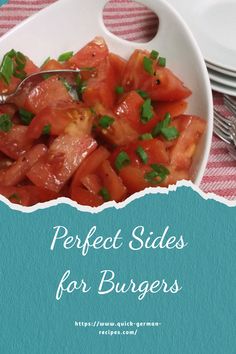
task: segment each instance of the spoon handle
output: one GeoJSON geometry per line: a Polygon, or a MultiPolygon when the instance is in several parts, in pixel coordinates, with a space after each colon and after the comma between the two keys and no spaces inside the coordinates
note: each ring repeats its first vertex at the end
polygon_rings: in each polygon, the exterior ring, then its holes
{"type": "Polygon", "coordinates": [[[0,95],[0,105],[7,103],[9,96],[10,95],[2,95],[4,94],[0,95]]]}

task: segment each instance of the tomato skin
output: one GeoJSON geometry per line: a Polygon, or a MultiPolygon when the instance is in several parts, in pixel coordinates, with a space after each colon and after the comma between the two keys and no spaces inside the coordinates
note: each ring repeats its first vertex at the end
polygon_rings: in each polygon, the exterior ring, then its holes
{"type": "Polygon", "coordinates": [[[80,138],[67,135],[61,135],[54,140],[45,156],[38,161],[30,170],[27,174],[27,176],[36,186],[45,188],[55,192],[59,192],[70,178],[81,163],[86,157],[89,154],[96,148],[96,141],[91,137],[87,136],[80,138]]]}
{"type": "Polygon", "coordinates": [[[15,160],[20,156],[30,149],[32,145],[32,140],[28,138],[26,134],[27,130],[27,127],[22,125],[16,125],[12,127],[12,128],[9,132],[5,133],[4,132],[0,132],[0,151],[1,151],[5,154],[11,158],[15,160]]]}
{"type": "Polygon", "coordinates": [[[176,127],[179,131],[180,135],[176,143],[171,150],[170,156],[171,158],[171,166],[178,170],[188,170],[191,165],[193,155],[195,151],[197,145],[205,129],[206,123],[204,120],[199,117],[195,116],[187,115],[182,115],[177,117],[173,120],[172,125],[176,127]]]}
{"type": "Polygon", "coordinates": [[[162,119],[164,119],[166,113],[170,113],[171,117],[173,118],[183,114],[186,111],[188,104],[186,101],[180,100],[181,101],[167,102],[156,102],[154,105],[154,109],[158,116],[162,119]]]}
{"type": "Polygon", "coordinates": [[[112,66],[115,73],[116,78],[117,82],[117,85],[119,85],[121,84],[124,72],[127,62],[126,60],[119,56],[113,53],[109,53],[109,58],[111,65],[112,66]]]}
{"type": "Polygon", "coordinates": [[[99,169],[99,176],[101,177],[103,185],[108,191],[112,200],[114,200],[117,202],[123,200],[127,193],[127,190],[123,183],[121,178],[119,177],[111,166],[110,162],[107,160],[102,163],[99,169]]]}
{"type": "Polygon", "coordinates": [[[72,180],[71,187],[71,198],[74,199],[74,194],[78,193],[76,191],[79,186],[81,186],[82,180],[85,177],[94,173],[103,162],[108,158],[110,154],[109,151],[102,146],[100,146],[95,150],[87,157],[84,160],[78,168],[75,173],[72,180]]]}
{"type": "Polygon", "coordinates": [[[82,96],[84,101],[87,106],[92,107],[96,105],[97,103],[102,104],[105,108],[110,109],[113,107],[116,99],[115,91],[116,83],[117,83],[114,71],[108,57],[98,66],[97,73],[96,77],[92,77],[87,81],[87,85],[84,91],[82,96]]]}
{"type": "Polygon", "coordinates": [[[58,194],[48,190],[31,185],[23,186],[1,186],[0,184],[0,194],[4,196],[9,199],[12,203],[17,204],[28,207],[36,204],[40,202],[42,203],[50,200],[55,199],[60,196],[58,194]]]}
{"type": "Polygon", "coordinates": [[[66,88],[58,76],[53,75],[47,79],[41,82],[32,89],[29,93],[24,106],[25,109],[35,114],[39,113],[43,109],[48,106],[50,106],[52,102],[64,101],[65,102],[72,102],[72,99],[68,92],[66,88]]]}
{"type": "Polygon", "coordinates": [[[140,167],[136,167],[131,165],[123,167],[119,173],[119,175],[127,189],[130,195],[131,194],[132,194],[145,189],[145,188],[149,186],[144,177],[145,173],[145,169],[141,169],[140,167]]]}
{"type": "Polygon", "coordinates": [[[73,200],[82,205],[90,206],[92,207],[96,207],[103,204],[103,199],[102,197],[91,192],[83,188],[79,187],[78,187],[76,191],[73,195],[72,200],[73,200]]]}
{"type": "Polygon", "coordinates": [[[161,101],[172,101],[184,99],[191,95],[191,91],[183,85],[182,81],[173,74],[171,70],[170,70],[165,67],[161,67],[155,62],[153,62],[153,72],[155,72],[155,75],[151,75],[145,71],[144,67],[143,62],[144,57],[150,57],[150,53],[146,51],[139,50],[135,50],[128,61],[125,69],[122,83],[126,90],[128,91],[137,89],[141,89],[147,92],[152,100],[161,101]]]}
{"type": "Polygon", "coordinates": [[[9,167],[7,169],[0,171],[0,183],[5,186],[13,186],[17,184],[23,180],[25,178],[26,174],[30,169],[41,157],[45,155],[47,151],[47,147],[46,146],[42,144],[38,144],[38,145],[33,146],[30,150],[23,155],[18,158],[19,159],[9,167]]]}
{"type": "Polygon", "coordinates": [[[0,107],[0,115],[4,114],[8,114],[11,117],[13,117],[16,112],[16,107],[14,105],[10,104],[2,104],[0,107]]]}
{"type": "Polygon", "coordinates": [[[99,37],[95,37],[93,41],[92,41],[87,44],[74,55],[73,56],[73,57],[69,59],[68,64],[72,67],[80,68],[87,67],[96,67],[101,63],[104,61],[108,54],[108,49],[106,44],[103,38],[99,37]]]}
{"type": "Polygon", "coordinates": [[[51,59],[45,63],[41,68],[41,70],[47,71],[48,70],[59,70],[64,68],[64,67],[61,63],[54,59],[51,59]]]}

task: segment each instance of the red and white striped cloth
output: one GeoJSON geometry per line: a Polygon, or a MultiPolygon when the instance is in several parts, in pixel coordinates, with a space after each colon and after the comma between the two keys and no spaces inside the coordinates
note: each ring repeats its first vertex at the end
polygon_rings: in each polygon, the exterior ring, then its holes
{"type": "MultiPolygon", "coordinates": [[[[108,29],[117,35],[127,39],[141,42],[147,40],[153,36],[156,26],[156,17],[148,9],[137,3],[133,3],[128,0],[111,0],[104,10],[104,21],[108,29]]],[[[211,152],[203,180],[201,184],[201,189],[206,192],[212,192],[216,194],[232,200],[236,199],[236,162],[230,156],[224,143],[215,136],[213,138],[211,152]]],[[[56,1],[54,0],[9,0],[8,4],[5,5],[0,8],[0,37],[11,28],[39,10],[56,1]]],[[[214,103],[215,107],[227,116],[229,113],[223,103],[223,97],[221,94],[214,92],[214,103]]]]}

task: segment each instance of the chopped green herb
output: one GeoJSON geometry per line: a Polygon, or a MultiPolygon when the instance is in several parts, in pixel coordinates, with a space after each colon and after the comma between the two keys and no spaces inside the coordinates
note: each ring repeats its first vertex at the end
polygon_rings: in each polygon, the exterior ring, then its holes
{"type": "Polygon", "coordinates": [[[153,63],[151,59],[145,56],[143,59],[143,64],[145,71],[149,73],[151,75],[153,75],[153,63]]]}
{"type": "Polygon", "coordinates": [[[144,125],[145,124],[150,121],[153,117],[153,109],[151,103],[151,99],[149,98],[147,99],[146,99],[141,108],[141,121],[144,125]]]}
{"type": "Polygon", "coordinates": [[[116,158],[115,162],[115,166],[118,171],[120,171],[123,167],[128,165],[130,164],[130,160],[129,156],[126,152],[122,151],[121,151],[116,158]]]}
{"type": "Polygon", "coordinates": [[[160,121],[153,129],[152,132],[153,137],[157,137],[160,133],[161,135],[161,131],[163,128],[167,128],[171,121],[171,117],[169,113],[166,113],[165,118],[164,116],[164,120],[160,121]]]}
{"type": "Polygon", "coordinates": [[[148,133],[144,133],[146,134],[142,134],[139,138],[139,140],[152,140],[153,138],[152,134],[148,133]]]}
{"type": "Polygon", "coordinates": [[[153,137],[156,137],[161,134],[165,139],[169,141],[172,140],[176,139],[179,135],[179,133],[175,126],[169,126],[169,125],[171,122],[171,117],[169,113],[167,113],[164,118],[164,120],[158,123],[154,128],[152,132],[153,137]]]}
{"type": "Polygon", "coordinates": [[[26,110],[22,108],[20,108],[19,111],[20,118],[22,123],[25,125],[29,125],[34,117],[35,115],[33,113],[26,110]]]}
{"type": "Polygon", "coordinates": [[[176,139],[178,136],[179,138],[179,132],[176,127],[172,126],[172,127],[163,128],[161,129],[161,133],[168,141],[176,139]]]}
{"type": "Polygon", "coordinates": [[[11,201],[13,201],[20,202],[21,198],[20,197],[17,193],[14,193],[7,198],[11,201]]]}
{"type": "Polygon", "coordinates": [[[4,57],[0,67],[0,74],[4,81],[8,84],[9,84],[13,74],[14,68],[14,63],[12,57],[10,55],[6,54],[4,57]]]}
{"type": "Polygon", "coordinates": [[[49,125],[46,125],[43,127],[42,134],[47,135],[49,135],[51,131],[51,124],[47,124],[49,125]]]}
{"type": "Polygon", "coordinates": [[[108,190],[106,189],[108,188],[103,187],[99,192],[99,196],[100,194],[103,198],[104,202],[106,202],[110,200],[111,200],[111,198],[108,190]]]}
{"type": "Polygon", "coordinates": [[[13,72],[13,76],[22,80],[26,78],[27,75],[25,71],[24,70],[20,71],[19,71],[15,69],[13,72]]]}
{"type": "Polygon", "coordinates": [[[152,50],[150,54],[150,57],[155,60],[158,58],[159,54],[156,50],[152,50]]]}
{"type": "Polygon", "coordinates": [[[166,58],[162,57],[159,57],[158,62],[159,66],[164,67],[166,66],[166,58]]]}
{"type": "Polygon", "coordinates": [[[49,74],[43,74],[42,76],[44,80],[46,80],[52,76],[49,74]]]}
{"type": "Polygon", "coordinates": [[[20,71],[24,69],[26,64],[26,59],[25,55],[20,52],[17,52],[15,56],[16,67],[15,69],[16,71],[20,71]]]}
{"type": "Polygon", "coordinates": [[[1,114],[0,117],[0,130],[4,132],[9,132],[11,129],[13,125],[12,120],[11,122],[11,117],[7,114],[1,114]]]}
{"type": "Polygon", "coordinates": [[[136,153],[140,159],[144,164],[146,164],[148,160],[148,156],[144,149],[140,146],[136,149],[136,153]]]}
{"type": "Polygon", "coordinates": [[[72,89],[72,87],[66,79],[61,77],[60,79],[63,84],[67,90],[67,91],[71,91],[72,89]]]}
{"type": "Polygon", "coordinates": [[[58,61],[63,62],[65,62],[69,60],[73,55],[73,51],[69,51],[69,52],[62,53],[58,58],[58,61]]]}
{"type": "Polygon", "coordinates": [[[136,92],[144,99],[150,98],[149,97],[148,93],[146,93],[146,92],[139,89],[137,89],[136,92]]]}
{"type": "Polygon", "coordinates": [[[118,94],[123,94],[124,92],[124,87],[120,86],[118,86],[115,88],[115,92],[118,94]]]}
{"type": "Polygon", "coordinates": [[[44,60],[44,61],[42,65],[41,64],[41,68],[45,66],[50,60],[52,58],[48,57],[44,60]]]}
{"type": "Polygon", "coordinates": [[[86,88],[87,84],[86,81],[82,81],[80,74],[79,73],[76,77],[75,81],[76,81],[77,88],[76,89],[79,96],[80,98],[86,88]]]}
{"type": "Polygon", "coordinates": [[[148,172],[144,175],[145,180],[149,183],[153,185],[156,185],[162,183],[170,172],[169,171],[165,166],[158,164],[152,164],[151,166],[152,170],[148,172]]]}
{"type": "Polygon", "coordinates": [[[101,117],[98,124],[100,127],[106,129],[114,123],[114,118],[106,115],[105,115],[101,117]]]}

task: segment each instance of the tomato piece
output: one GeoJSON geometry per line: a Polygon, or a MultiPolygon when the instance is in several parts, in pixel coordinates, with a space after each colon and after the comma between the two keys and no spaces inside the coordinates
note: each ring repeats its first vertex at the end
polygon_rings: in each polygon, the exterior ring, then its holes
{"type": "Polygon", "coordinates": [[[122,180],[116,173],[108,160],[105,160],[99,169],[99,174],[102,180],[103,185],[108,191],[112,200],[114,200],[117,202],[123,200],[127,193],[127,190],[122,181],[122,180]]]}
{"type": "Polygon", "coordinates": [[[91,77],[87,82],[87,85],[84,91],[82,96],[85,103],[89,106],[94,106],[98,103],[103,105],[105,108],[110,109],[113,107],[116,97],[115,92],[115,88],[117,84],[116,82],[115,73],[111,64],[108,57],[102,61],[97,70],[97,74],[95,77],[91,77]]]}
{"type": "Polygon", "coordinates": [[[87,44],[74,55],[73,56],[73,57],[69,59],[68,63],[74,67],[78,68],[89,67],[96,67],[101,63],[104,61],[108,54],[108,49],[106,44],[103,38],[99,37],[95,37],[93,41],[92,41],[87,44]]]}
{"type": "Polygon", "coordinates": [[[102,146],[100,146],[87,157],[85,159],[81,164],[77,170],[73,178],[71,185],[71,196],[73,200],[74,198],[74,193],[77,193],[76,190],[80,185],[81,187],[82,179],[87,176],[94,173],[102,163],[104,161],[108,158],[110,154],[107,149],[106,149],[102,146]]]}
{"type": "Polygon", "coordinates": [[[64,64],[63,66],[61,63],[54,59],[51,59],[45,63],[41,68],[41,70],[45,71],[50,70],[59,70],[64,68],[64,64]]]}
{"type": "MultiPolygon", "coordinates": [[[[10,81],[9,85],[2,79],[0,77],[0,93],[10,93],[14,92],[21,80],[20,79],[13,76],[10,81]]],[[[25,73],[28,75],[32,74],[39,71],[39,69],[30,59],[26,57],[26,63],[24,69],[25,73]]]]}
{"type": "Polygon", "coordinates": [[[93,115],[90,109],[79,103],[62,103],[58,102],[58,104],[46,107],[39,112],[34,118],[31,122],[28,128],[27,134],[29,138],[36,139],[40,137],[45,126],[50,125],[50,135],[57,136],[66,133],[71,135],[78,136],[88,135],[91,133],[93,121],[93,115]]]}
{"type": "Polygon", "coordinates": [[[17,184],[23,180],[25,178],[26,174],[30,169],[41,157],[45,155],[47,151],[47,147],[46,146],[42,144],[38,144],[38,145],[33,146],[30,150],[23,155],[18,158],[19,159],[9,167],[7,169],[0,171],[0,183],[5,186],[13,186],[17,184]]]}
{"type": "Polygon", "coordinates": [[[102,183],[101,180],[98,175],[94,174],[89,174],[81,179],[81,182],[85,188],[91,192],[91,193],[98,194],[102,187],[102,183]]]}
{"type": "Polygon", "coordinates": [[[166,175],[166,179],[159,185],[162,187],[167,187],[170,185],[176,184],[178,181],[185,180],[190,180],[190,175],[188,170],[176,170],[172,167],[171,166],[167,166],[168,169],[170,174],[167,177],[166,175]]]}
{"type": "Polygon", "coordinates": [[[120,103],[116,106],[115,111],[116,115],[122,119],[129,122],[132,127],[138,132],[141,134],[144,133],[151,132],[151,131],[157,123],[161,120],[159,116],[156,115],[154,111],[153,112],[153,116],[149,122],[145,123],[144,124],[141,120],[141,112],[142,106],[144,102],[143,98],[136,92],[135,91],[131,91],[126,95],[124,95],[120,103]]]}
{"type": "Polygon", "coordinates": [[[14,105],[10,104],[4,104],[0,106],[0,115],[3,114],[7,114],[11,117],[13,117],[16,112],[16,107],[14,105]]]}
{"type": "Polygon", "coordinates": [[[198,143],[201,137],[205,130],[206,122],[202,119],[200,117],[188,115],[181,115],[173,120],[172,125],[176,127],[179,131],[180,135],[176,143],[171,150],[170,154],[171,160],[171,164],[175,169],[182,170],[188,170],[191,165],[192,159],[198,143]]]}
{"type": "Polygon", "coordinates": [[[191,95],[191,91],[183,85],[182,81],[174,75],[172,71],[165,67],[159,66],[156,61],[153,61],[153,74],[149,74],[144,68],[144,64],[143,63],[144,57],[150,57],[150,53],[146,51],[139,50],[135,50],[128,61],[126,66],[122,83],[127,91],[138,89],[146,91],[149,95],[152,100],[161,101],[172,101],[181,100],[186,98],[191,95]]]}
{"type": "Polygon", "coordinates": [[[24,106],[25,109],[36,114],[46,107],[51,105],[52,101],[54,103],[59,101],[72,102],[72,98],[69,94],[61,79],[57,76],[54,75],[41,82],[32,89],[29,93],[24,106]]]}
{"type": "Polygon", "coordinates": [[[96,207],[102,204],[103,204],[103,199],[102,197],[91,192],[83,188],[79,187],[78,187],[75,193],[73,193],[73,198],[71,199],[75,201],[79,204],[94,207],[96,207]]]}
{"type": "Polygon", "coordinates": [[[36,204],[40,202],[45,202],[50,200],[55,199],[60,196],[57,193],[41,188],[31,185],[28,185],[24,186],[0,186],[0,194],[4,196],[9,199],[12,203],[17,204],[24,206],[31,206],[36,204]]]}
{"type": "Polygon", "coordinates": [[[61,135],[54,140],[45,156],[38,161],[30,170],[27,174],[27,177],[37,186],[45,188],[58,193],[70,178],[81,163],[96,147],[96,142],[92,137],[86,136],[80,138],[68,135],[61,135]]]}
{"type": "Polygon", "coordinates": [[[186,111],[188,104],[186,101],[180,100],[181,101],[167,102],[158,102],[154,104],[154,108],[157,115],[162,119],[160,120],[164,119],[166,113],[170,113],[171,117],[173,118],[183,114],[186,111]]]}
{"type": "Polygon", "coordinates": [[[141,169],[140,167],[130,166],[132,165],[123,167],[119,173],[119,175],[127,189],[130,195],[131,194],[140,191],[148,187],[148,184],[144,177],[145,171],[145,169],[141,169]]]}
{"type": "Polygon", "coordinates": [[[16,125],[12,127],[12,128],[9,132],[5,133],[4,132],[0,132],[0,151],[1,151],[5,154],[11,158],[15,160],[20,156],[30,149],[32,145],[32,140],[28,138],[26,134],[27,130],[27,127],[22,125],[16,125]]]}
{"type": "Polygon", "coordinates": [[[116,78],[117,84],[120,85],[122,81],[123,75],[127,62],[126,60],[119,56],[113,53],[109,53],[109,59],[114,71],[116,78]]]}

